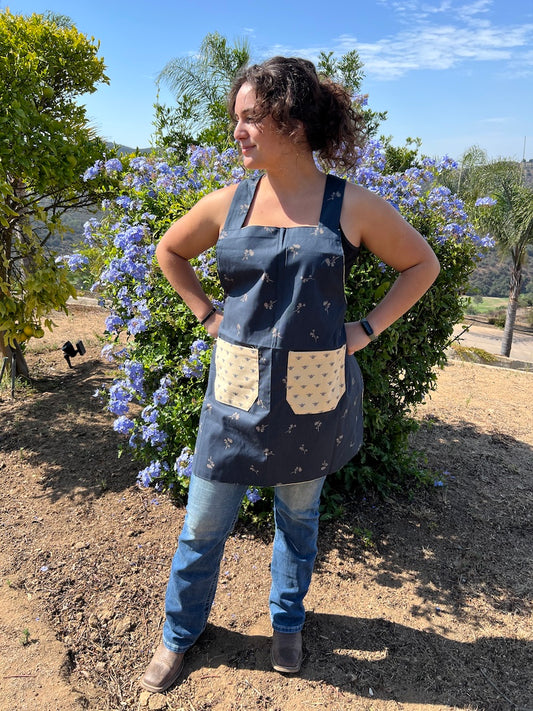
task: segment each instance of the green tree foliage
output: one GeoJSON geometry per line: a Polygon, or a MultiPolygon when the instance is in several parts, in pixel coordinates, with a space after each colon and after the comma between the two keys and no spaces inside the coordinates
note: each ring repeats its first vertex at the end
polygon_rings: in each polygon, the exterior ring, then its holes
{"type": "Polygon", "coordinates": [[[385,172],[390,173],[402,172],[412,167],[416,167],[420,165],[422,160],[418,153],[422,143],[421,139],[408,137],[403,146],[393,146],[391,137],[382,138],[386,160],[385,172]]]}
{"type": "Polygon", "coordinates": [[[345,87],[352,96],[354,103],[362,113],[364,118],[366,135],[370,138],[376,136],[379,126],[387,118],[387,112],[375,112],[367,106],[368,95],[360,93],[364,76],[363,63],[356,50],[351,50],[339,58],[335,57],[333,52],[320,52],[317,68],[321,75],[329,78],[345,87]]]}
{"type": "MultiPolygon", "coordinates": [[[[382,123],[387,117],[388,111],[374,111],[368,105],[368,95],[362,93],[362,85],[364,78],[363,63],[356,50],[352,50],[338,58],[331,52],[320,52],[317,68],[320,74],[331,79],[345,87],[352,95],[354,105],[364,118],[366,136],[370,139],[375,138],[382,123]]],[[[422,160],[418,153],[421,146],[421,139],[408,137],[404,146],[393,146],[392,137],[381,135],[380,140],[384,148],[385,162],[384,172],[389,174],[403,172],[409,168],[419,166],[422,160]]]]}
{"type": "Polygon", "coordinates": [[[168,62],[159,75],[158,84],[167,85],[176,97],[176,106],[171,108],[156,102],[155,129],[154,141],[157,145],[175,147],[183,158],[190,144],[201,145],[214,145],[222,151],[232,143],[231,128],[231,120],[226,111],[226,97],[232,82],[239,70],[248,64],[250,57],[250,51],[246,40],[237,41],[232,47],[226,38],[216,32],[205,35],[197,56],[176,58],[168,62]]]}
{"type": "Polygon", "coordinates": [[[97,57],[98,44],[79,32],[66,17],[50,15],[15,15],[4,9],[0,14],[0,294],[0,351],[9,357],[16,352],[18,373],[28,375],[22,346],[29,337],[43,335],[43,326],[51,327],[50,310],[65,309],[68,297],[74,293],[66,270],[57,264],[47,245],[50,235],[61,230],[61,215],[69,208],[87,205],[93,201],[94,189],[83,182],[81,175],[102,153],[104,147],[88,126],[85,107],[76,102],[78,96],[94,91],[98,82],[106,82],[103,60],[97,57]]]}

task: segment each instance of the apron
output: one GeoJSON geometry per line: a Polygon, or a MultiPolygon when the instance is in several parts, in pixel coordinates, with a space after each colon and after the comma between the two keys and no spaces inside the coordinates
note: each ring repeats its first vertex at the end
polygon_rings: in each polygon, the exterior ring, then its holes
{"type": "Polygon", "coordinates": [[[223,318],[213,352],[207,389],[202,408],[193,463],[193,474],[205,479],[259,486],[270,486],[308,481],[337,471],[357,453],[362,441],[363,420],[362,409],[363,380],[356,358],[346,354],[344,276],[344,256],[340,218],[345,182],[328,174],[318,226],[276,227],[251,225],[243,227],[259,179],[244,180],[238,186],[217,245],[217,263],[220,280],[226,294],[223,318]]]}

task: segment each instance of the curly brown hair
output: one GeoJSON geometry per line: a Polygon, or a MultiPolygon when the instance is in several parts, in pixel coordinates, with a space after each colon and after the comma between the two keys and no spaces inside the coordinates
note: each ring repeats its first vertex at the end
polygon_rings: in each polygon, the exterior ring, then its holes
{"type": "Polygon", "coordinates": [[[356,161],[365,139],[363,116],[354,109],[349,93],[339,84],[319,76],[313,63],[304,59],[277,56],[261,63],[244,68],[235,79],[228,96],[228,111],[233,117],[236,97],[243,84],[248,83],[254,88],[257,97],[252,119],[258,123],[267,116],[271,116],[282,134],[295,136],[303,125],[308,145],[326,167],[351,168],[356,161]]]}

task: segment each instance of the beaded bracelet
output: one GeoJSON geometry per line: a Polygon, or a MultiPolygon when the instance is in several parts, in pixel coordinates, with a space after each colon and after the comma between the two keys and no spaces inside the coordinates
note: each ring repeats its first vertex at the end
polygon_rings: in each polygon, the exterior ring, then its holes
{"type": "Polygon", "coordinates": [[[200,326],[201,324],[203,326],[211,317],[211,316],[215,314],[217,310],[214,306],[200,322],[200,326]]]}

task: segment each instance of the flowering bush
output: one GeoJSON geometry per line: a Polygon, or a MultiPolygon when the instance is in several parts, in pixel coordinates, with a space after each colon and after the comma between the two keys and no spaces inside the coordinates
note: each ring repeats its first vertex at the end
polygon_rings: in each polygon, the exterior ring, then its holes
{"type": "MultiPolygon", "coordinates": [[[[100,161],[85,173],[85,180],[101,180],[102,188],[109,191],[108,176],[119,186],[113,199],[103,200],[104,216],[100,223],[92,220],[85,224],[85,243],[80,255],[70,260],[72,267],[89,268],[96,279],[94,288],[113,309],[105,324],[110,339],[103,354],[117,363],[119,374],[107,393],[107,407],[116,417],[113,428],[127,437],[137,459],[144,464],[138,476],[140,483],[171,490],[179,497],[187,490],[199,416],[212,349],[203,329],[165,279],[154,262],[155,245],[161,235],[204,194],[243,178],[236,151],[229,150],[219,155],[214,148],[194,148],[185,164],[178,164],[171,151],[148,156],[100,161]]],[[[450,168],[450,161],[425,161],[422,166],[396,175],[383,175],[385,159],[379,144],[369,143],[349,179],[374,191],[392,203],[430,242],[441,262],[442,273],[428,294],[405,316],[358,356],[365,379],[365,445],[359,457],[329,482],[331,487],[340,484],[349,490],[372,483],[382,489],[401,482],[409,475],[419,476],[408,449],[408,435],[415,427],[408,414],[436,383],[435,366],[442,366],[454,324],[461,319],[465,305],[461,296],[485,242],[476,235],[460,201],[438,182],[440,172],[450,168]]],[[[348,317],[355,320],[366,314],[387,290],[394,278],[393,272],[365,250],[347,285],[348,317]]],[[[223,295],[217,278],[214,249],[192,260],[197,276],[215,304],[223,309],[223,295]]],[[[251,487],[244,504],[260,508],[263,492],[251,487]]]]}

